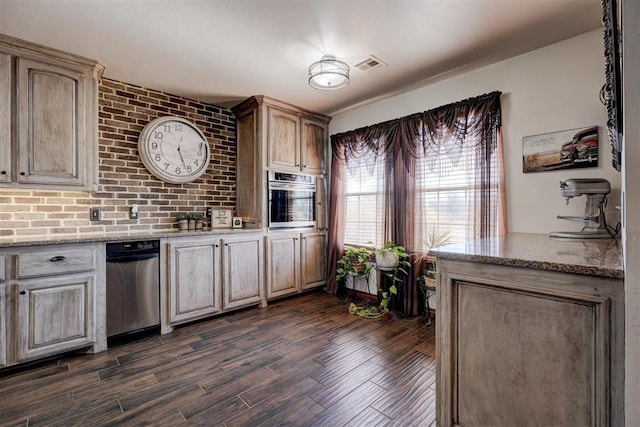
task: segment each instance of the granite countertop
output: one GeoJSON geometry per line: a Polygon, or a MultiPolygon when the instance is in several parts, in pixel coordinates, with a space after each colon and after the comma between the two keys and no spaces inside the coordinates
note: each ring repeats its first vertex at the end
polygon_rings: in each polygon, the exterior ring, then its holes
{"type": "Polygon", "coordinates": [[[263,230],[257,229],[210,229],[183,231],[174,228],[165,230],[151,230],[120,232],[85,233],[67,234],[55,234],[24,236],[4,236],[0,237],[0,248],[27,246],[38,246],[56,244],[84,243],[95,242],[113,242],[133,240],[140,240],[157,239],[171,237],[184,237],[210,235],[215,235],[234,234],[256,232],[263,232],[263,230]]]}
{"type": "Polygon", "coordinates": [[[431,249],[430,253],[437,258],[461,260],[483,263],[514,266],[619,279],[625,278],[622,261],[622,244],[620,240],[608,239],[587,239],[581,240],[553,238],[545,234],[512,233],[502,237],[481,239],[460,244],[448,245],[431,249]]]}

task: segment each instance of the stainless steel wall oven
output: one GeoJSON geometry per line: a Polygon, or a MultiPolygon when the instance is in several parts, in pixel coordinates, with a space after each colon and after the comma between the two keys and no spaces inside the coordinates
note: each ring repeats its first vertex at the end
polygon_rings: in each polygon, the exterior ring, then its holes
{"type": "Polygon", "coordinates": [[[311,228],[315,226],[316,222],[316,211],[315,207],[316,189],[316,184],[315,177],[306,175],[268,171],[269,224],[269,229],[288,228],[299,228],[304,227],[311,228]]]}

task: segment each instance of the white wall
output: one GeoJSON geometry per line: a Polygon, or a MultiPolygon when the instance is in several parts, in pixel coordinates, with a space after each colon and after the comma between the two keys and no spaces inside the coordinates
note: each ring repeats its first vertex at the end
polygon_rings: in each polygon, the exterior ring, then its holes
{"type": "Polygon", "coordinates": [[[620,204],[621,176],[611,165],[611,154],[605,128],[606,110],[599,100],[599,91],[604,82],[603,38],[601,30],[595,30],[549,46],[472,71],[390,98],[333,116],[330,126],[330,134],[346,131],[438,107],[443,105],[497,90],[502,92],[502,109],[508,227],[509,232],[547,233],[554,230],[579,230],[580,224],[555,219],[557,215],[581,215],[584,211],[586,197],[574,198],[567,207],[559,192],[558,181],[569,178],[600,177],[610,180],[613,190],[609,200],[607,220],[615,225],[620,219],[615,206],[620,204]],[[600,125],[599,167],[523,174],[522,169],[522,140],[524,136],[589,126],[600,125]]]}

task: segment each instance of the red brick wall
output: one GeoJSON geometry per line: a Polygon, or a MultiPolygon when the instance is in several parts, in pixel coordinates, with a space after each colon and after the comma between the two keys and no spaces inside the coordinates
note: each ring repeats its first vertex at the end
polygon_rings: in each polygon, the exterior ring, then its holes
{"type": "Polygon", "coordinates": [[[207,206],[233,209],[235,205],[235,178],[236,130],[235,117],[230,110],[212,105],[104,78],[99,87],[99,186],[96,192],[59,191],[54,188],[38,190],[0,190],[0,235],[25,235],[165,229],[175,227],[175,215],[179,212],[204,212],[207,206]],[[143,127],[152,119],[169,115],[183,117],[195,123],[205,135],[210,145],[211,159],[207,171],[193,183],[172,184],[161,181],[147,171],[137,153],[138,136],[143,127]],[[89,222],[89,207],[101,207],[102,221],[89,222]],[[134,204],[139,207],[139,220],[129,220],[129,207],[134,204]]]}

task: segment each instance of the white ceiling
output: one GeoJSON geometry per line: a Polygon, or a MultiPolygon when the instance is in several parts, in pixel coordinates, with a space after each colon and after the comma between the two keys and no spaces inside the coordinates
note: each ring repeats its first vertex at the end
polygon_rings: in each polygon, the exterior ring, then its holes
{"type": "Polygon", "coordinates": [[[480,66],[541,47],[601,27],[600,0],[0,0],[0,33],[81,55],[101,62],[106,68],[105,77],[223,106],[231,106],[252,95],[262,94],[326,114],[336,113],[370,101],[414,88],[446,75],[480,66]],[[350,86],[339,90],[324,92],[313,89],[307,85],[308,66],[326,54],[333,55],[352,66],[350,86]],[[352,67],[370,55],[375,55],[389,65],[367,75],[352,67]]]}

